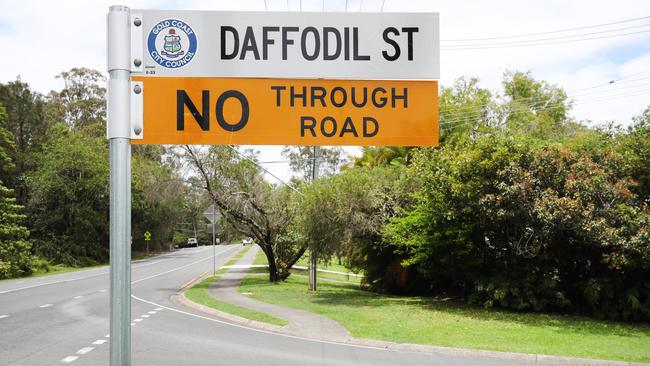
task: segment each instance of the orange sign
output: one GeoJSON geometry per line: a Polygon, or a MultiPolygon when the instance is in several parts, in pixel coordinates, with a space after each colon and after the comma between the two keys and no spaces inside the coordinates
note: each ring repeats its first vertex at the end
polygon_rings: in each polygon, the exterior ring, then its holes
{"type": "Polygon", "coordinates": [[[194,78],[154,77],[134,77],[133,81],[142,81],[144,110],[142,138],[131,140],[135,144],[179,144],[340,145],[363,146],[435,146],[438,142],[438,81],[327,80],[311,79],[194,78]]]}

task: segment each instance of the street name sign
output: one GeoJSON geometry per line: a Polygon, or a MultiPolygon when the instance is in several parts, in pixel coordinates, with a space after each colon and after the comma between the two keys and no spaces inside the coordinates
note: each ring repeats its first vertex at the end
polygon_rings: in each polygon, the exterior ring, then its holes
{"type": "Polygon", "coordinates": [[[161,11],[135,10],[130,13],[133,23],[131,35],[132,79],[133,92],[131,98],[132,144],[248,144],[273,145],[434,146],[438,141],[439,22],[437,13],[320,13],[161,11]]]}

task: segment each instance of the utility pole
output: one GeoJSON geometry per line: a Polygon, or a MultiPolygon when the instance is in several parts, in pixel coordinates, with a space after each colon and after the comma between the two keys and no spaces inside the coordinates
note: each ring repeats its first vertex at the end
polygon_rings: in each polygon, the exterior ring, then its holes
{"type": "MultiPolygon", "coordinates": [[[[317,256],[314,249],[312,248],[309,253],[309,291],[317,291],[317,256]]],[[[312,178],[311,176],[312,183],[315,182],[318,177],[319,168],[319,164],[318,160],[320,153],[320,146],[314,146],[313,151],[312,178]]]]}
{"type": "Polygon", "coordinates": [[[216,208],[214,204],[212,206],[212,216],[214,220],[212,223],[212,234],[213,254],[213,276],[216,272],[216,246],[215,233],[216,219],[214,219],[216,216],[216,208]]]}
{"type": "MultiPolygon", "coordinates": [[[[108,89],[108,107],[107,136],[109,140],[109,156],[110,172],[109,176],[110,204],[110,229],[109,233],[110,251],[110,366],[130,366],[131,362],[131,262],[131,142],[130,100],[131,96],[130,72],[131,68],[130,35],[130,12],[126,6],[110,6],[107,18],[107,70],[109,74],[108,89]]],[[[139,87],[132,92],[139,93],[143,90],[139,87]]]]}

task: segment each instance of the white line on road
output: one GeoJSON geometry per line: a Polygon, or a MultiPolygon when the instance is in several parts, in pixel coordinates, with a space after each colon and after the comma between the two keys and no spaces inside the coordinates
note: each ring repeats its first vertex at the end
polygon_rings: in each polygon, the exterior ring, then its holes
{"type": "Polygon", "coordinates": [[[73,297],[73,299],[79,299],[85,297],[83,295],[80,295],[73,297]]]}
{"type": "Polygon", "coordinates": [[[140,322],[144,320],[140,318],[136,318],[135,320],[134,318],[134,322],[140,322]]]}
{"type": "Polygon", "coordinates": [[[135,326],[137,324],[132,322],[130,324],[131,326],[135,326]]]}
{"type": "Polygon", "coordinates": [[[46,304],[39,306],[39,308],[45,308],[53,306],[53,304],[46,304]]]}
{"type": "Polygon", "coordinates": [[[92,343],[92,344],[97,345],[101,345],[107,342],[107,340],[105,339],[101,339],[97,340],[93,342],[92,343]]]}
{"type": "MultiPolygon", "coordinates": [[[[131,282],[132,285],[146,280],[160,276],[177,271],[190,266],[213,258],[213,256],[210,256],[190,263],[170,270],[163,272],[131,282]]],[[[234,247],[232,248],[227,248],[223,251],[217,254],[218,255],[219,255],[223,254],[231,249],[235,248],[234,247]]]]}
{"type": "Polygon", "coordinates": [[[110,334],[106,334],[105,336],[106,338],[110,338],[110,334]]]}
{"type": "Polygon", "coordinates": [[[8,318],[10,315],[5,315],[7,314],[3,315],[0,315],[0,319],[8,318]]]}
{"type": "Polygon", "coordinates": [[[149,311],[148,314],[152,314],[152,315],[156,314],[156,311],[149,311]]]}
{"type": "Polygon", "coordinates": [[[70,363],[78,359],[78,356],[67,356],[60,361],[63,363],[70,363]]]}
{"type": "Polygon", "coordinates": [[[86,347],[79,349],[77,352],[77,354],[82,355],[84,355],[94,350],[94,347],[86,347]]]}
{"type": "Polygon", "coordinates": [[[151,316],[147,314],[143,314],[142,316],[141,314],[141,318],[148,318],[151,316]]]}
{"type": "Polygon", "coordinates": [[[226,325],[238,328],[256,332],[278,336],[316,343],[330,344],[355,348],[371,349],[378,350],[389,351],[388,348],[361,345],[338,342],[313,339],[297,336],[280,333],[258,329],[242,325],[231,323],[213,318],[207,317],[169,307],[150,301],[138,297],[132,294],[131,297],[136,300],[155,306],[159,306],[161,310],[166,309],[180,314],[226,325]]]}
{"type": "MultiPolygon", "coordinates": [[[[82,277],[77,277],[69,279],[55,281],[44,283],[27,286],[8,290],[0,291],[0,294],[4,294],[33,288],[50,285],[58,284],[87,279],[96,277],[108,274],[109,272],[107,271],[96,274],[88,276],[82,277]]],[[[145,263],[136,266],[132,266],[132,269],[136,269],[147,266],[155,264],[161,262],[160,260],[151,262],[145,263]]],[[[159,257],[163,257],[171,255],[175,253],[170,253],[159,257]]],[[[197,252],[201,252],[205,251],[210,248],[205,249],[197,252]]],[[[93,271],[97,269],[91,269],[87,271],[93,271]]],[[[19,282],[16,283],[25,282],[23,281],[19,282]]]]}
{"type": "Polygon", "coordinates": [[[154,309],[155,311],[159,311],[163,310],[163,308],[159,307],[154,309]]]}

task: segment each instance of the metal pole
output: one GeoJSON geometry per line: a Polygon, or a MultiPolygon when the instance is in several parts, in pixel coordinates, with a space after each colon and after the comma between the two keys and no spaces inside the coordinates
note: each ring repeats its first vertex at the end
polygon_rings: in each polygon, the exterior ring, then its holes
{"type": "Polygon", "coordinates": [[[216,218],[216,214],[215,210],[216,210],[214,203],[212,206],[212,232],[213,252],[213,274],[217,273],[216,272],[216,247],[215,232],[216,218]]]}
{"type": "Polygon", "coordinates": [[[110,333],[110,366],[130,366],[131,332],[130,326],[131,312],[130,286],[131,278],[131,156],[130,133],[130,40],[129,8],[122,6],[111,6],[107,18],[107,66],[109,74],[108,91],[108,109],[107,136],[109,140],[110,182],[110,333]]]}
{"type": "MultiPolygon", "coordinates": [[[[317,291],[317,256],[314,249],[312,248],[309,253],[309,290],[313,291],[317,291]]],[[[312,182],[314,182],[318,177],[319,164],[318,161],[320,150],[319,146],[313,146],[313,154],[312,177],[312,182]]]]}

